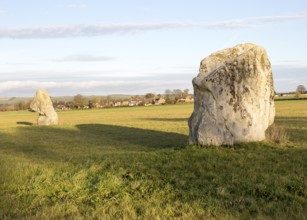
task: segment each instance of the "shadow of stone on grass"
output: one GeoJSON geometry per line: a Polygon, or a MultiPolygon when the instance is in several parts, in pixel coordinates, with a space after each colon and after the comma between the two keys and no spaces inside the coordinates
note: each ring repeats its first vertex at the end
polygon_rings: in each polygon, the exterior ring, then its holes
{"type": "Polygon", "coordinates": [[[100,124],[82,124],[75,126],[80,130],[82,134],[95,136],[102,141],[106,138],[106,139],[110,139],[117,142],[121,142],[129,144],[142,146],[148,148],[154,149],[165,148],[181,148],[187,145],[188,136],[176,133],[168,132],[157,131],[153,130],[128,127],[114,125],[100,124]]]}
{"type": "MultiPolygon", "coordinates": [[[[106,155],[126,152],[131,152],[158,151],[164,149],[181,149],[186,146],[188,137],[182,134],[144,129],[104,124],[80,124],[73,128],[65,128],[58,126],[25,126],[17,127],[13,134],[5,133],[0,133],[0,151],[5,150],[19,154],[22,156],[25,155],[30,158],[34,159],[58,162],[63,161],[74,161],[78,163],[81,161],[86,161],[93,157],[105,157],[106,155]]],[[[25,125],[31,125],[27,123],[25,125]]]]}
{"type": "Polygon", "coordinates": [[[18,121],[17,123],[16,121],[16,124],[23,125],[31,126],[34,125],[33,123],[29,122],[22,121],[18,121]]]}

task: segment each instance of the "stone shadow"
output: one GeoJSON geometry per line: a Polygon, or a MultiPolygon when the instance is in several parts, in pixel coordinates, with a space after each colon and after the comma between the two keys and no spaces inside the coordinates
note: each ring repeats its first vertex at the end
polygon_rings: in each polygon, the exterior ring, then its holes
{"type": "Polygon", "coordinates": [[[120,142],[131,145],[136,145],[144,147],[150,149],[173,148],[181,148],[187,145],[188,136],[181,134],[169,132],[165,132],[153,130],[137,128],[120,126],[115,125],[99,124],[81,124],[76,126],[80,131],[80,132],[86,136],[94,136],[98,139],[102,141],[105,139],[111,140],[115,142],[120,142]]]}
{"type": "Polygon", "coordinates": [[[34,125],[33,123],[29,122],[22,121],[18,121],[17,123],[16,121],[16,124],[23,125],[31,126],[34,125]]]}
{"type": "MultiPolygon", "coordinates": [[[[67,161],[79,163],[81,161],[85,161],[91,158],[111,154],[135,152],[157,151],[169,148],[178,150],[184,148],[188,143],[188,137],[182,134],[145,129],[104,124],[80,124],[72,128],[65,128],[58,126],[24,126],[18,127],[14,133],[0,133],[0,154],[2,150],[19,154],[24,155],[35,160],[43,160],[56,162],[63,161],[67,161]]],[[[28,123],[19,123],[28,125],[28,123]]]]}

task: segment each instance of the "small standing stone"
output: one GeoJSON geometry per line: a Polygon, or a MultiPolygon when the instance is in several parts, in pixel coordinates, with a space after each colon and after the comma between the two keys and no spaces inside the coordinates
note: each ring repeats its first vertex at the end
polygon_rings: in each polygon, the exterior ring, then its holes
{"type": "Polygon", "coordinates": [[[232,145],[235,143],[255,141],[260,141],[265,139],[265,131],[274,121],[275,114],[274,97],[274,90],[271,66],[266,52],[264,48],[253,44],[241,44],[231,48],[225,49],[212,54],[201,61],[200,68],[198,76],[193,79],[194,95],[194,111],[189,120],[189,128],[190,132],[189,139],[189,144],[210,145],[232,145]]]}
{"type": "Polygon", "coordinates": [[[30,105],[30,108],[36,112],[40,113],[39,114],[39,116],[37,122],[38,125],[57,125],[58,123],[58,116],[53,107],[52,101],[51,100],[46,90],[40,89],[36,91],[36,93],[34,98],[30,105]]]}

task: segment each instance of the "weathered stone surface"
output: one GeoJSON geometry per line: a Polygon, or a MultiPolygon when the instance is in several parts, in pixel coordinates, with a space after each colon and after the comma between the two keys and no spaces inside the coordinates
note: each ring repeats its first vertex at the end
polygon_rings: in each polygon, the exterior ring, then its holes
{"type": "Polygon", "coordinates": [[[270,62],[264,48],[253,44],[242,44],[234,47],[222,50],[212,54],[201,61],[200,68],[198,76],[193,79],[194,93],[194,111],[189,120],[189,127],[190,131],[189,140],[189,144],[212,145],[232,145],[236,143],[254,141],[260,141],[265,139],[265,131],[274,121],[275,113],[273,80],[270,62]]]}
{"type": "Polygon", "coordinates": [[[39,116],[37,122],[38,125],[54,125],[58,124],[58,116],[53,107],[52,101],[51,100],[47,92],[48,91],[42,90],[44,89],[39,89],[36,93],[36,94],[33,100],[30,105],[30,108],[35,111],[39,113],[39,116]]]}

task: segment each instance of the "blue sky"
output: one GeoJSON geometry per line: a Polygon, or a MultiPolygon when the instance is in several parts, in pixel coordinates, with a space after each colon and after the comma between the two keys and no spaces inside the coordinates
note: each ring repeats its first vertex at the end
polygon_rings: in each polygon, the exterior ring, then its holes
{"type": "Polygon", "coordinates": [[[162,93],[167,89],[192,89],[192,79],[197,75],[200,61],[213,52],[242,43],[254,43],[266,47],[272,66],[276,92],[295,91],[297,86],[301,84],[307,86],[307,0],[287,0],[230,1],[222,0],[212,1],[154,0],[107,1],[101,0],[29,0],[25,1],[7,0],[0,0],[0,97],[23,96],[33,96],[37,88],[46,88],[52,96],[73,95],[144,94],[148,92],[162,93]]]}

